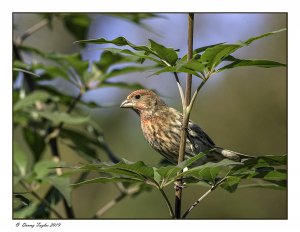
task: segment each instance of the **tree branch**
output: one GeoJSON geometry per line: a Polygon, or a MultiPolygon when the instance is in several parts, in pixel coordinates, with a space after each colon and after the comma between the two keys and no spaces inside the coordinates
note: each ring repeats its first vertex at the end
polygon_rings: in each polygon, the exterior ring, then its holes
{"type": "MultiPolygon", "coordinates": [[[[186,87],[185,98],[183,106],[183,118],[181,136],[179,152],[178,159],[178,164],[182,162],[184,159],[187,133],[187,129],[189,120],[189,115],[186,110],[186,106],[188,106],[190,102],[191,96],[192,79],[192,75],[191,74],[187,74],[186,83],[186,87]]],[[[182,177],[175,182],[175,218],[180,218],[181,216],[181,206],[182,190],[182,186],[183,184],[182,177]]],[[[193,52],[193,33],[194,19],[194,15],[193,13],[189,13],[188,18],[188,52],[187,61],[188,61],[192,58],[193,52]]]]}
{"type": "Polygon", "coordinates": [[[58,218],[62,219],[63,217],[53,208],[49,202],[45,200],[41,197],[34,191],[29,187],[28,187],[27,183],[23,182],[25,181],[20,181],[20,183],[22,186],[23,187],[33,196],[48,207],[50,211],[52,211],[58,218]]]}
{"type": "Polygon", "coordinates": [[[23,43],[23,41],[37,31],[49,24],[49,19],[45,18],[44,18],[24,32],[21,36],[15,39],[15,41],[18,45],[22,43],[23,43]]]}
{"type": "Polygon", "coordinates": [[[192,206],[183,214],[182,219],[186,218],[186,217],[200,202],[208,195],[214,190],[222,183],[226,180],[226,176],[223,178],[218,182],[216,184],[212,185],[210,189],[201,196],[198,200],[194,202],[192,206]]]}

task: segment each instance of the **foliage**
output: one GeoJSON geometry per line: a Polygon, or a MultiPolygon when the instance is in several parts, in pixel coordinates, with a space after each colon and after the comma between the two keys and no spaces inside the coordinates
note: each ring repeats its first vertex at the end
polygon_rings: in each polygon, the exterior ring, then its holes
{"type": "MultiPolygon", "coordinates": [[[[73,190],[83,185],[93,183],[121,183],[119,189],[122,194],[135,196],[156,187],[162,194],[172,215],[172,207],[164,192],[164,188],[182,176],[186,185],[195,185],[205,183],[213,188],[219,185],[227,191],[232,192],[241,187],[257,187],[281,189],[286,188],[286,155],[278,156],[262,156],[239,162],[224,160],[218,163],[208,163],[201,166],[184,169],[207,154],[202,153],[177,165],[172,165],[157,167],[148,166],[143,161],[133,162],[118,158],[111,150],[105,139],[100,127],[96,124],[87,112],[96,107],[104,107],[83,100],[83,95],[95,89],[106,87],[112,87],[134,89],[142,88],[142,84],[114,81],[113,78],[124,74],[152,70],[152,75],[158,75],[165,72],[188,73],[203,79],[216,73],[239,67],[254,66],[267,68],[285,66],[279,62],[268,60],[242,59],[231,56],[235,51],[249,45],[257,40],[284,31],[281,30],[250,38],[245,41],[232,44],[216,44],[195,49],[191,60],[187,60],[187,55],[178,58],[178,49],[168,48],[150,39],[148,45],[136,45],[121,36],[110,41],[104,38],[89,40],[83,40],[87,33],[90,22],[90,18],[85,14],[43,14],[42,18],[48,20],[47,26],[53,28],[53,18],[61,19],[66,29],[77,39],[77,43],[83,45],[88,43],[101,44],[111,44],[121,47],[125,46],[130,47],[125,49],[106,47],[99,60],[90,64],[83,60],[79,52],[71,54],[62,54],[57,52],[47,53],[36,48],[25,46],[22,42],[14,43],[14,61],[13,66],[15,87],[13,93],[13,117],[14,131],[21,132],[21,138],[14,138],[13,146],[14,182],[14,189],[19,190],[14,192],[14,218],[37,218],[62,217],[54,208],[62,200],[69,218],[74,217],[73,204],[71,194],[73,190]],[[57,140],[64,143],[73,150],[74,154],[85,160],[86,163],[66,171],[71,166],[62,160],[57,140]],[[62,91],[51,83],[63,78],[68,88],[73,90],[72,94],[62,91]],[[34,55],[39,57],[38,62],[25,62],[20,54],[34,55]],[[96,147],[101,148],[112,162],[98,162],[103,159],[97,154],[96,147]],[[87,178],[88,174],[93,172],[99,173],[99,177],[91,179],[87,178]],[[35,192],[39,189],[46,189],[45,196],[40,196],[35,192]],[[43,156],[48,147],[51,152],[52,158],[43,156]],[[146,60],[153,62],[153,66],[146,66],[142,63],[146,60]],[[86,106],[88,111],[81,111],[80,104],[86,106]],[[74,181],[73,175],[80,176],[74,181]],[[122,68],[115,66],[122,63],[122,68]]],[[[112,16],[125,18],[143,27],[143,20],[158,16],[151,13],[141,14],[116,14],[112,16]]]]}

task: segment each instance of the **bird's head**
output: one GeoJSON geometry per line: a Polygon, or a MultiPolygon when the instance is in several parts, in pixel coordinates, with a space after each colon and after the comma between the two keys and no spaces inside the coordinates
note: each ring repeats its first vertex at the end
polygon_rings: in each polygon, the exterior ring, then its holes
{"type": "Polygon", "coordinates": [[[128,95],[126,99],[121,103],[120,107],[123,108],[131,108],[139,114],[144,113],[151,113],[155,112],[155,110],[162,106],[166,105],[163,100],[160,99],[158,95],[156,95],[153,91],[145,89],[141,89],[135,91],[128,95]]]}

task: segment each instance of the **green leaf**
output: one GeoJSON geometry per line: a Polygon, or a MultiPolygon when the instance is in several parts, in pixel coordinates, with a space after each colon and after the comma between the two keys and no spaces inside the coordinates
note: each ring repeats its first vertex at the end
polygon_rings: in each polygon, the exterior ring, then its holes
{"type": "Polygon", "coordinates": [[[46,201],[40,202],[38,206],[34,212],[31,216],[33,218],[40,218],[49,219],[50,217],[51,211],[49,208],[47,203],[49,203],[53,206],[57,205],[60,201],[63,196],[61,195],[57,189],[53,186],[51,186],[44,197],[44,200],[46,201]]]}
{"type": "Polygon", "coordinates": [[[113,70],[101,76],[101,81],[103,81],[113,77],[122,75],[135,72],[141,72],[152,69],[156,66],[127,66],[122,68],[117,69],[113,69],[113,70]]]}
{"type": "Polygon", "coordinates": [[[37,101],[45,101],[51,97],[47,92],[43,91],[34,91],[34,92],[30,94],[24,98],[20,100],[17,102],[16,103],[13,108],[14,111],[18,111],[19,110],[27,107],[32,105],[37,101]]]}
{"type": "Polygon", "coordinates": [[[169,65],[174,66],[178,58],[177,52],[173,49],[171,48],[167,48],[164,46],[150,39],[149,38],[150,43],[150,47],[158,56],[160,58],[163,60],[165,60],[169,65]]]}
{"type": "Polygon", "coordinates": [[[37,77],[41,77],[40,76],[34,73],[24,69],[17,68],[13,68],[13,71],[21,72],[26,73],[37,77]]]}
{"type": "Polygon", "coordinates": [[[134,44],[130,42],[126,39],[123,37],[118,37],[112,40],[107,40],[103,38],[86,40],[81,40],[74,42],[77,43],[83,43],[100,44],[113,44],[117,46],[128,46],[134,49],[135,50],[140,51],[144,51],[148,52],[152,54],[154,54],[154,53],[149,47],[145,46],[139,46],[134,44]]]}
{"type": "Polygon", "coordinates": [[[287,175],[286,170],[282,169],[278,169],[280,170],[275,170],[267,172],[263,177],[264,180],[268,180],[272,181],[273,180],[278,181],[283,180],[287,180],[287,175]]]}
{"type": "Polygon", "coordinates": [[[69,114],[61,112],[47,112],[33,111],[38,115],[51,121],[55,124],[63,123],[70,124],[74,124],[74,125],[78,124],[82,124],[87,122],[91,119],[90,118],[89,116],[82,117],[84,116],[72,116],[69,114]]]}
{"type": "Polygon", "coordinates": [[[16,165],[19,171],[21,176],[25,176],[27,172],[28,158],[27,154],[22,150],[17,142],[14,142],[13,145],[13,161],[16,165]]]}
{"type": "Polygon", "coordinates": [[[256,40],[272,35],[278,33],[285,31],[286,31],[286,28],[285,28],[275,31],[270,32],[257,36],[250,38],[247,40],[243,42],[242,43],[246,45],[249,45],[256,40]]]}
{"type": "Polygon", "coordinates": [[[129,89],[135,90],[139,89],[143,89],[146,88],[142,85],[138,83],[134,83],[120,82],[111,82],[105,81],[98,87],[115,87],[129,89]]]}
{"type": "Polygon", "coordinates": [[[210,70],[214,69],[220,62],[232,53],[244,46],[237,44],[220,44],[222,45],[217,45],[213,47],[206,49],[202,55],[201,56],[200,60],[202,63],[206,63],[207,68],[210,70]]]}
{"type": "Polygon", "coordinates": [[[190,159],[185,160],[179,164],[177,166],[181,168],[182,170],[186,167],[188,167],[197,161],[207,155],[204,153],[198,153],[200,154],[193,156],[195,157],[188,158],[190,159]]]}
{"type": "Polygon", "coordinates": [[[252,66],[265,68],[280,67],[285,67],[286,65],[275,61],[267,60],[238,60],[236,61],[224,66],[216,71],[220,72],[224,70],[239,67],[243,67],[252,66]]]}
{"type": "Polygon", "coordinates": [[[146,165],[141,161],[135,162],[135,163],[124,160],[116,164],[107,163],[93,164],[89,164],[81,166],[79,169],[92,171],[96,171],[104,173],[115,174],[122,175],[122,177],[128,177],[137,179],[141,181],[144,181],[150,184],[156,183],[155,182],[155,172],[153,167],[150,167],[146,165]]]}
{"type": "MultiPolygon", "coordinates": [[[[210,45],[201,47],[194,50],[193,51],[193,58],[194,58],[200,53],[201,53],[207,49],[211,47],[212,47],[223,44],[225,43],[218,43],[216,44],[210,45]]],[[[183,56],[180,60],[186,62],[187,60],[187,54],[183,56]]]]}
{"type": "Polygon", "coordinates": [[[74,69],[79,77],[83,76],[85,71],[88,69],[89,63],[88,61],[83,61],[81,54],[77,53],[69,54],[52,53],[44,55],[46,56],[44,57],[54,61],[55,61],[61,65],[67,70],[74,69]]]}
{"type": "Polygon", "coordinates": [[[162,73],[169,72],[176,72],[176,67],[175,67],[168,66],[164,67],[160,69],[157,71],[156,71],[150,75],[149,76],[149,77],[154,75],[158,75],[162,73]]]}
{"type": "Polygon", "coordinates": [[[162,18],[164,17],[154,13],[111,13],[112,16],[119,17],[123,19],[125,19],[131,22],[144,27],[144,23],[142,21],[147,19],[158,18],[162,18]]]}
{"type": "Polygon", "coordinates": [[[96,178],[84,181],[74,184],[71,185],[76,187],[79,186],[86,184],[97,183],[120,182],[132,182],[134,183],[139,182],[143,182],[143,181],[137,178],[129,177],[100,177],[96,178]]]}
{"type": "Polygon", "coordinates": [[[222,44],[211,47],[206,49],[201,56],[200,61],[203,63],[207,63],[207,69],[212,70],[225,59],[234,52],[239,49],[245,46],[249,45],[253,42],[257,40],[265,37],[277,33],[284,31],[286,29],[282,29],[280,30],[271,32],[250,38],[247,40],[243,42],[239,42],[235,44],[222,44]]]}
{"type": "Polygon", "coordinates": [[[26,207],[23,207],[22,209],[15,212],[14,213],[13,218],[20,219],[32,218],[31,217],[32,215],[36,210],[38,206],[38,203],[36,202],[31,203],[29,206],[26,207]]]}
{"type": "MultiPolygon", "coordinates": [[[[122,63],[133,62],[135,63],[140,61],[140,59],[139,57],[129,56],[125,56],[121,54],[122,49],[118,49],[114,50],[112,47],[112,51],[108,51],[110,50],[108,49],[102,53],[99,61],[94,63],[101,71],[105,73],[109,68],[110,67],[113,65],[122,63]]],[[[135,53],[131,51],[133,54],[135,53]]]]}
{"type": "Polygon", "coordinates": [[[34,127],[24,127],[22,131],[24,138],[33,154],[34,154],[35,160],[36,161],[38,161],[40,158],[45,148],[45,143],[44,139],[38,132],[34,127]]]}
{"type": "Polygon", "coordinates": [[[240,188],[264,188],[280,190],[284,190],[287,188],[283,186],[275,183],[267,183],[263,182],[265,183],[261,183],[245,184],[241,184],[237,187],[240,188]]]}
{"type": "Polygon", "coordinates": [[[164,64],[161,60],[151,57],[153,56],[147,55],[146,56],[144,51],[136,52],[134,52],[130,50],[126,49],[110,48],[105,48],[106,51],[109,51],[116,54],[120,53],[128,55],[131,55],[127,57],[135,57],[139,59],[139,61],[141,61],[145,59],[150,60],[160,65],[165,66],[165,62],[164,64]]]}
{"type": "Polygon", "coordinates": [[[56,162],[47,160],[44,160],[37,162],[34,167],[33,170],[35,174],[35,178],[38,180],[42,180],[47,176],[55,173],[55,168],[59,166],[60,166],[60,164],[56,162]]]}
{"type": "Polygon", "coordinates": [[[209,162],[203,165],[192,168],[183,173],[185,178],[186,177],[191,176],[199,179],[200,180],[204,180],[210,182],[215,182],[216,178],[221,171],[229,166],[238,166],[242,165],[242,163],[233,161],[231,160],[225,159],[221,161],[216,163],[209,162]]]}
{"type": "Polygon", "coordinates": [[[227,177],[226,179],[221,185],[222,188],[230,192],[231,193],[235,192],[241,180],[241,178],[234,176],[229,176],[231,177],[227,177]]]}
{"type": "Polygon", "coordinates": [[[70,186],[70,181],[68,177],[62,176],[48,176],[45,180],[51,184],[60,192],[67,202],[68,205],[71,206],[71,192],[72,190],[70,186]]]}
{"type": "Polygon", "coordinates": [[[92,145],[96,146],[100,146],[101,144],[97,142],[94,138],[92,138],[87,134],[80,131],[76,131],[71,129],[63,128],[60,133],[60,137],[64,139],[70,139],[72,142],[72,144],[66,144],[75,151],[75,153],[79,155],[85,159],[91,162],[98,158],[98,155],[96,151],[92,146],[92,145]]]}
{"type": "Polygon", "coordinates": [[[70,31],[72,35],[74,35],[76,39],[84,39],[87,34],[91,20],[90,19],[86,14],[78,14],[70,13],[72,14],[63,15],[62,19],[66,28],[70,31]]]}
{"type": "Polygon", "coordinates": [[[48,78],[46,79],[60,78],[69,79],[69,78],[68,74],[65,69],[59,66],[54,66],[42,64],[32,64],[31,67],[32,70],[41,72],[42,73],[41,75],[43,79],[48,78]]]}
{"type": "Polygon", "coordinates": [[[160,178],[164,180],[164,182],[168,182],[174,179],[175,178],[176,178],[178,172],[182,170],[182,168],[177,166],[168,166],[164,167],[161,167],[157,169],[157,173],[162,177],[160,178]]]}

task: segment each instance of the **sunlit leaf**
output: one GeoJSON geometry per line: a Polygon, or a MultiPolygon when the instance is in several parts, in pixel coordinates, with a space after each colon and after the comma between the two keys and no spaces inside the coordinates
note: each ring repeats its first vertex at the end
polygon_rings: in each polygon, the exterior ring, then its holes
{"type": "Polygon", "coordinates": [[[164,60],[169,64],[172,66],[175,65],[176,62],[178,58],[177,52],[173,49],[171,48],[167,48],[164,46],[154,41],[149,39],[150,43],[150,46],[151,50],[155,51],[158,56],[159,57],[163,60],[164,60]]]}
{"type": "Polygon", "coordinates": [[[47,160],[42,160],[38,162],[37,162],[34,167],[33,170],[35,174],[35,178],[39,180],[44,180],[42,179],[49,175],[55,173],[55,167],[61,166],[60,165],[60,164],[56,162],[47,160]]]}
{"type": "Polygon", "coordinates": [[[286,29],[282,29],[280,30],[271,32],[250,38],[248,40],[236,43],[237,44],[222,44],[207,48],[203,53],[200,58],[201,62],[206,63],[208,68],[209,69],[213,69],[225,59],[234,52],[239,49],[246,46],[259,39],[284,31],[286,29]]]}

